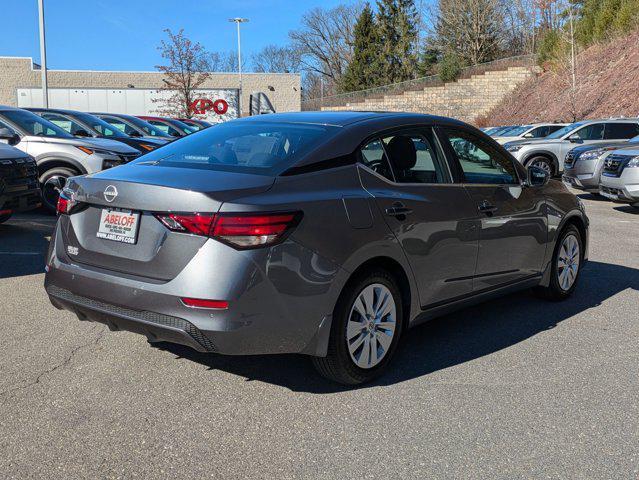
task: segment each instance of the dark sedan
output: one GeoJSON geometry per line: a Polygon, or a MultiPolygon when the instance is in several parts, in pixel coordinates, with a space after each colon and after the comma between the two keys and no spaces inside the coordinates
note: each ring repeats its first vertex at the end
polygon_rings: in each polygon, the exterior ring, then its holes
{"type": "Polygon", "coordinates": [[[106,323],[111,328],[143,333],[151,342],[176,342],[203,352],[234,354],[300,353],[311,356],[320,374],[347,385],[369,381],[383,372],[408,328],[444,313],[520,289],[533,288],[541,297],[559,301],[573,294],[588,251],[588,220],[582,204],[564,185],[536,166],[527,170],[491,138],[472,127],[453,119],[415,114],[351,112],[305,112],[251,117],[230,121],[172,143],[122,167],[68,181],[58,206],[60,216],[47,259],[45,287],[54,306],[75,312],[81,319],[106,323]]]}

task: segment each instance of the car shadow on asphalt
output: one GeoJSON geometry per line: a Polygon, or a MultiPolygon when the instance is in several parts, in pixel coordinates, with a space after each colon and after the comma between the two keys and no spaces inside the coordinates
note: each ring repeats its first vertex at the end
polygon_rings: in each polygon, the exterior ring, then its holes
{"type": "Polygon", "coordinates": [[[49,243],[50,236],[55,225],[56,217],[46,215],[24,214],[11,219],[6,223],[0,225],[0,279],[44,273],[45,258],[49,243]]]}
{"type": "MultiPolygon", "coordinates": [[[[502,350],[555,327],[561,322],[589,309],[598,307],[609,298],[629,288],[639,290],[639,270],[623,266],[591,261],[584,268],[574,295],[568,300],[561,302],[550,302],[538,299],[529,290],[513,294],[441,317],[407,331],[404,336],[396,357],[383,376],[375,382],[355,388],[366,388],[396,384],[464,363],[502,350]]],[[[203,364],[213,370],[219,370],[244,377],[248,381],[261,381],[281,386],[297,392],[320,394],[334,393],[354,388],[339,386],[323,379],[314,371],[308,358],[295,355],[229,356],[199,353],[187,347],[162,343],[159,347],[183,359],[203,364]]]]}
{"type": "Polygon", "coordinates": [[[613,207],[613,209],[620,212],[627,213],[635,215],[639,215],[639,208],[634,207],[629,205],[623,205],[625,206],[621,206],[613,207]]]}

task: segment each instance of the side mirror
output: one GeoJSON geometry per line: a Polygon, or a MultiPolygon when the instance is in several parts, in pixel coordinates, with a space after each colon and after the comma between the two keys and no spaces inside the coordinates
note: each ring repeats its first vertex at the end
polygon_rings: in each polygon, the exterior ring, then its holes
{"type": "Polygon", "coordinates": [[[577,133],[576,135],[576,133],[569,136],[568,139],[571,143],[582,143],[582,140],[577,133]]]}
{"type": "Polygon", "coordinates": [[[91,135],[86,130],[82,129],[78,129],[74,134],[76,137],[90,137],[91,135]]]}
{"type": "Polygon", "coordinates": [[[523,138],[534,138],[534,137],[533,133],[530,132],[523,135],[523,138]]]}
{"type": "Polygon", "coordinates": [[[2,127],[0,130],[0,140],[4,140],[10,145],[15,145],[19,143],[22,138],[14,132],[8,128],[2,127]]]}
{"type": "Polygon", "coordinates": [[[529,186],[541,186],[547,184],[550,179],[549,173],[545,170],[539,167],[535,166],[529,166],[527,170],[528,176],[527,182],[529,186]]]}

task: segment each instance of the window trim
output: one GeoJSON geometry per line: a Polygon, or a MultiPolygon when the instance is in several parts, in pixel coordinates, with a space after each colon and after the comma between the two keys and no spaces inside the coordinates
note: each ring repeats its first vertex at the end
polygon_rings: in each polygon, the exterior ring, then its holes
{"type": "Polygon", "coordinates": [[[354,153],[355,155],[356,164],[366,169],[380,178],[394,186],[436,186],[455,185],[455,179],[450,167],[447,157],[436,131],[436,125],[411,125],[395,127],[378,132],[366,138],[356,149],[354,153]],[[444,170],[443,174],[447,177],[445,182],[439,183],[403,182],[396,182],[397,178],[384,142],[383,138],[401,132],[411,131],[422,137],[425,136],[418,130],[430,129],[435,143],[435,149],[439,149],[439,153],[442,157],[442,166],[444,170]],[[379,141],[385,154],[387,163],[393,177],[393,181],[376,172],[360,161],[358,155],[362,148],[374,141],[379,141]]]}
{"type": "Polygon", "coordinates": [[[518,161],[507,152],[504,156],[500,150],[502,147],[493,140],[489,141],[483,138],[470,129],[464,126],[447,126],[436,127],[438,136],[441,136],[440,142],[446,146],[446,153],[450,158],[451,164],[455,165],[457,183],[461,185],[476,186],[503,187],[514,186],[520,186],[525,182],[520,176],[519,171],[514,162],[518,161]],[[447,129],[460,130],[478,139],[495,150],[497,154],[502,156],[505,160],[510,161],[516,177],[514,183],[474,183],[466,181],[465,173],[445,131],[447,129]]]}

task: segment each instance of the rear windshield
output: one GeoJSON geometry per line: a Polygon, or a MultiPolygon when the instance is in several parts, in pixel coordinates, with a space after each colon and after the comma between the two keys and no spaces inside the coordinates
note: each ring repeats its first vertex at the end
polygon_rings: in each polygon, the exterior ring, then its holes
{"type": "Polygon", "coordinates": [[[309,152],[330,134],[338,130],[338,127],[294,124],[282,124],[266,122],[244,122],[240,121],[221,124],[182,138],[141,157],[135,164],[199,169],[233,171],[252,174],[277,175],[295,163],[304,155],[309,152]]]}

